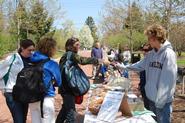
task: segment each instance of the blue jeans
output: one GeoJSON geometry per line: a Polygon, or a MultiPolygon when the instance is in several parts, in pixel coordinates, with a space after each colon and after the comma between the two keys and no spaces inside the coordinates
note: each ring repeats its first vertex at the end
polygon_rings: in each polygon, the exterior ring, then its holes
{"type": "Polygon", "coordinates": [[[154,119],[158,122],[156,123],[171,123],[171,119],[172,107],[172,102],[166,103],[163,108],[159,109],[160,108],[156,108],[155,103],[151,101],[149,101],[148,105],[149,103],[149,110],[153,111],[156,116],[154,119]]]}
{"type": "Polygon", "coordinates": [[[56,120],[56,123],[65,123],[63,122],[68,123],[75,123],[75,111],[76,113],[75,104],[75,96],[71,94],[65,93],[67,94],[62,94],[63,102],[62,108],[59,113],[56,120]]]}
{"type": "Polygon", "coordinates": [[[5,99],[6,97],[6,102],[9,109],[13,118],[14,123],[26,123],[26,119],[28,110],[28,104],[24,104],[19,102],[15,102],[17,101],[13,100],[12,93],[4,93],[5,99]]]}

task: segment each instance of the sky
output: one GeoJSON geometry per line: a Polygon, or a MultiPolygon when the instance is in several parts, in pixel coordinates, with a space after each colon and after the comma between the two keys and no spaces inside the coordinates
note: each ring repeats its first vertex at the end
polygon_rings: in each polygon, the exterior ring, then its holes
{"type": "MultiPolygon", "coordinates": [[[[84,24],[88,16],[92,16],[96,25],[100,20],[100,12],[102,9],[104,5],[106,0],[60,0],[60,3],[62,7],[65,12],[65,19],[69,19],[73,21],[76,27],[76,28],[80,29],[84,24]]],[[[61,26],[61,21],[57,21],[55,24],[57,28],[60,28],[61,26]]]]}

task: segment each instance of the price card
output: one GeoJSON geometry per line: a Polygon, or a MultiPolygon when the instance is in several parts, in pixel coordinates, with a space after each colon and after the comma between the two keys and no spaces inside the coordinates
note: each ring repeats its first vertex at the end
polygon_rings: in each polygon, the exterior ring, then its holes
{"type": "Polygon", "coordinates": [[[97,117],[98,120],[103,121],[110,123],[113,123],[115,118],[120,106],[124,93],[123,92],[115,91],[108,91],[101,106],[100,110],[97,117]]]}

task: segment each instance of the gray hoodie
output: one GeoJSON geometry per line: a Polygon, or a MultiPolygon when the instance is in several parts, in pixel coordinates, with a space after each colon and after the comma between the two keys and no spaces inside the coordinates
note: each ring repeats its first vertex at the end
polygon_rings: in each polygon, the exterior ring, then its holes
{"type": "Polygon", "coordinates": [[[141,71],[145,70],[146,72],[146,83],[145,87],[146,95],[150,100],[154,102],[156,107],[159,108],[163,108],[164,105],[169,102],[172,102],[176,84],[177,68],[176,59],[176,55],[172,48],[171,44],[169,41],[165,41],[161,48],[156,52],[154,49],[147,54],[144,59],[134,64],[125,67],[128,69],[132,70],[141,71]]]}

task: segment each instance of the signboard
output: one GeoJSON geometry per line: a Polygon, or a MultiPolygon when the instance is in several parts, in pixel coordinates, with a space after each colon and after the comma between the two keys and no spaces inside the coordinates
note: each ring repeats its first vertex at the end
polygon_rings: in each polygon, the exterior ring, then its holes
{"type": "Polygon", "coordinates": [[[98,120],[103,121],[110,123],[113,123],[116,117],[116,115],[119,109],[124,93],[123,92],[115,91],[108,91],[101,106],[100,110],[97,117],[98,120]]]}

